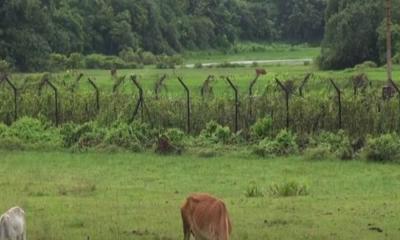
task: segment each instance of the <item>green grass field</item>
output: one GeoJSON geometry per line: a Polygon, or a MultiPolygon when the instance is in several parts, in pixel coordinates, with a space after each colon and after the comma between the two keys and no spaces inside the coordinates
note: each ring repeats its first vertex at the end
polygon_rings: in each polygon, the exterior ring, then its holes
{"type": "Polygon", "coordinates": [[[234,46],[233,49],[225,53],[216,50],[212,51],[187,52],[183,55],[185,59],[185,64],[204,63],[211,62],[220,63],[230,61],[253,60],[270,60],[293,59],[314,58],[318,55],[320,51],[320,47],[300,46],[293,46],[285,44],[268,44],[242,43],[234,46]]]}
{"type": "Polygon", "coordinates": [[[179,206],[190,192],[209,192],[225,200],[233,223],[232,240],[255,239],[365,239],[397,239],[400,234],[399,218],[400,210],[399,202],[400,166],[375,164],[359,161],[346,162],[334,160],[312,162],[299,157],[291,158],[261,159],[244,152],[231,153],[213,158],[200,158],[193,154],[163,157],[149,153],[139,154],[120,153],[116,154],[98,154],[94,153],[74,154],[63,152],[42,153],[36,152],[15,152],[1,151],[0,180],[1,191],[0,200],[1,212],[16,204],[26,209],[28,222],[28,239],[89,239],[140,239],[183,239],[179,206]],[[287,181],[295,181],[306,184],[309,189],[309,195],[300,197],[273,197],[268,194],[268,187],[274,183],[283,183],[287,181]],[[246,189],[253,184],[257,185],[264,193],[264,197],[250,198],[245,196],[246,189]]]}
{"type": "MultiPolygon", "coordinates": [[[[318,82],[319,78],[331,78],[343,82],[343,85],[348,85],[348,79],[352,76],[357,74],[364,73],[373,81],[386,81],[386,68],[351,69],[339,71],[320,71],[313,64],[307,65],[287,65],[275,64],[273,65],[248,66],[229,68],[204,67],[199,69],[195,68],[186,68],[181,66],[176,69],[158,69],[154,66],[147,66],[143,69],[124,69],[118,70],[118,76],[123,76],[138,75],[141,84],[145,90],[146,94],[152,93],[154,88],[155,83],[162,75],[167,74],[166,84],[168,90],[166,94],[169,96],[183,95],[184,91],[182,87],[175,76],[182,76],[194,96],[200,94],[200,89],[205,79],[210,75],[214,75],[216,80],[213,84],[214,94],[219,95],[233,94],[226,80],[220,76],[231,76],[234,83],[239,89],[242,94],[247,93],[249,84],[255,77],[255,68],[265,68],[268,73],[266,76],[261,76],[255,87],[256,92],[263,92],[267,83],[272,81],[276,75],[282,80],[293,79],[297,79],[299,84],[306,74],[310,72],[314,73],[318,82]]],[[[241,60],[271,60],[316,58],[319,54],[320,48],[307,46],[308,45],[293,46],[282,44],[263,44],[242,43],[235,45],[232,49],[225,53],[216,50],[210,51],[186,52],[183,56],[185,60],[183,64],[204,63],[211,62],[218,63],[241,60]]],[[[85,81],[82,81],[80,88],[85,91],[92,88],[86,81],[87,77],[94,78],[101,91],[111,91],[114,82],[111,77],[109,70],[89,70],[85,69],[74,71],[75,73],[65,71],[54,74],[57,78],[69,81],[74,81],[79,71],[85,74],[85,81]]],[[[131,81],[127,78],[122,87],[126,91],[137,91],[134,87],[131,81]]],[[[400,66],[395,64],[393,75],[396,81],[400,73],[400,66]]],[[[28,74],[15,74],[13,78],[18,82],[28,74]]]]}
{"type": "MultiPolygon", "coordinates": [[[[155,82],[164,74],[168,74],[165,82],[168,90],[161,93],[169,96],[183,96],[185,92],[175,76],[182,76],[184,81],[188,86],[193,96],[200,96],[200,89],[205,79],[210,75],[214,75],[216,80],[212,85],[216,96],[220,96],[233,95],[232,90],[225,79],[220,76],[230,76],[232,80],[242,94],[247,94],[249,84],[255,77],[255,67],[248,67],[226,68],[210,68],[192,69],[186,68],[171,70],[173,69],[157,69],[149,67],[143,69],[123,70],[118,71],[119,76],[128,76],[123,84],[121,88],[125,91],[137,91],[129,78],[130,75],[138,75],[140,83],[144,89],[146,95],[153,94],[155,82]]],[[[268,83],[271,83],[276,75],[280,80],[296,79],[298,85],[307,73],[312,72],[317,76],[311,82],[319,83],[323,79],[331,78],[343,83],[340,85],[351,87],[349,80],[351,76],[363,73],[367,74],[370,80],[382,82],[386,80],[386,70],[383,68],[372,68],[361,70],[329,71],[319,71],[313,66],[288,66],[283,65],[279,66],[259,66],[268,70],[268,74],[260,77],[254,88],[256,93],[262,93],[268,83]]],[[[85,77],[80,86],[81,91],[91,90],[91,86],[86,82],[87,77],[94,78],[101,91],[110,92],[114,83],[111,77],[109,70],[82,70],[78,72],[84,73],[85,77]]],[[[74,81],[75,77],[71,74],[64,72],[56,74],[61,79],[68,75],[67,81],[74,81]]],[[[393,74],[395,82],[400,74],[400,66],[395,65],[393,74]]],[[[22,78],[27,75],[16,75],[14,79],[22,78]]],[[[326,81],[327,85],[330,84],[326,81]]]]}

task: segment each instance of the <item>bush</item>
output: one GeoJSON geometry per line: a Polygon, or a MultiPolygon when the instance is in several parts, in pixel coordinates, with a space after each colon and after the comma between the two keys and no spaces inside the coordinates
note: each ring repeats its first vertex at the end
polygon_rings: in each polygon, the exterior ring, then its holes
{"type": "Polygon", "coordinates": [[[258,119],[254,125],[252,126],[251,126],[250,130],[252,138],[257,139],[263,139],[269,136],[270,136],[272,128],[272,120],[270,117],[266,117],[264,118],[258,119]]]}
{"type": "Polygon", "coordinates": [[[390,162],[397,161],[400,154],[400,141],[399,137],[395,134],[386,134],[375,138],[371,137],[367,139],[367,145],[365,149],[366,156],[368,160],[372,161],[383,162],[390,162]]]}
{"type": "Polygon", "coordinates": [[[285,130],[281,130],[274,140],[269,139],[268,137],[263,139],[258,145],[255,150],[255,153],[262,156],[272,156],[270,155],[284,156],[297,153],[298,151],[298,146],[296,142],[296,136],[289,131],[285,130]]]}
{"type": "Polygon", "coordinates": [[[371,61],[366,61],[360,64],[358,64],[353,68],[357,69],[370,68],[377,68],[378,66],[375,62],[371,61]]]}
{"type": "Polygon", "coordinates": [[[282,184],[274,184],[270,186],[269,191],[270,195],[277,197],[282,197],[301,196],[305,196],[309,194],[309,191],[307,186],[303,184],[301,184],[295,181],[289,181],[291,182],[286,182],[282,184]]]}
{"type": "Polygon", "coordinates": [[[9,63],[5,60],[0,59],[0,72],[9,73],[11,71],[11,67],[10,63],[9,63]]]}
{"type": "Polygon", "coordinates": [[[173,145],[181,147],[185,144],[184,143],[185,133],[179,129],[176,128],[166,129],[165,135],[170,141],[173,145]]]}
{"type": "Polygon", "coordinates": [[[210,122],[206,124],[206,128],[201,132],[200,137],[204,139],[208,140],[214,143],[221,143],[226,144],[232,141],[232,133],[229,128],[229,127],[226,126],[224,127],[214,121],[210,121],[210,122]]]}
{"type": "Polygon", "coordinates": [[[203,68],[203,67],[202,63],[195,63],[194,66],[194,68],[199,69],[203,68]]]}
{"type": "Polygon", "coordinates": [[[106,130],[98,126],[97,122],[87,122],[86,124],[80,125],[70,123],[68,124],[64,124],[61,129],[61,134],[63,141],[65,147],[75,147],[78,149],[85,149],[89,148],[94,147],[102,143],[103,139],[104,139],[106,130]]]}
{"type": "Polygon", "coordinates": [[[150,65],[155,64],[157,63],[157,59],[155,55],[153,53],[149,52],[143,52],[140,54],[141,60],[141,62],[145,65],[150,65]]]}
{"type": "Polygon", "coordinates": [[[116,56],[107,56],[99,54],[93,54],[86,56],[85,61],[86,67],[90,69],[105,69],[118,68],[122,69],[127,68],[136,68],[136,64],[134,63],[127,63],[125,62],[120,58],[116,56]]]}
{"type": "Polygon", "coordinates": [[[305,158],[309,160],[321,160],[329,158],[331,156],[330,147],[329,145],[325,144],[324,144],[317,145],[319,146],[308,148],[305,152],[305,158]]]}
{"type": "Polygon", "coordinates": [[[134,152],[139,152],[143,150],[143,147],[136,133],[135,129],[131,126],[125,123],[120,122],[116,122],[110,129],[108,129],[104,139],[104,143],[121,147],[134,152]]]}
{"type": "Polygon", "coordinates": [[[141,62],[141,60],[139,54],[135,52],[132,48],[128,47],[123,49],[119,52],[119,57],[125,61],[126,62],[142,63],[141,62]]]}
{"type": "Polygon", "coordinates": [[[84,58],[81,53],[71,53],[68,59],[68,67],[74,69],[86,68],[85,67],[84,58]]]}
{"type": "Polygon", "coordinates": [[[49,70],[56,71],[65,70],[68,64],[68,59],[65,55],[56,53],[53,53],[49,55],[49,64],[48,66],[49,70]]]}
{"type": "Polygon", "coordinates": [[[8,128],[3,125],[0,130],[0,135],[3,140],[7,139],[8,142],[14,142],[20,145],[25,144],[30,148],[34,148],[37,146],[41,146],[45,147],[50,146],[57,147],[61,146],[62,140],[59,133],[58,129],[50,127],[45,124],[39,120],[27,117],[23,117],[15,122],[8,128]]]}

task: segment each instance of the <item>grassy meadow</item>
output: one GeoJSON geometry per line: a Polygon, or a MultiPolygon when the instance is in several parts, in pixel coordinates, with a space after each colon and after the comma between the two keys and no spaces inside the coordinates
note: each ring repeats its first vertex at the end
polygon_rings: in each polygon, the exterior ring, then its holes
{"type": "MultiPolygon", "coordinates": [[[[221,76],[230,76],[232,80],[242,94],[247,93],[249,84],[255,77],[255,68],[262,68],[266,69],[267,75],[261,76],[254,87],[256,93],[263,92],[267,84],[272,82],[275,76],[282,80],[292,79],[297,80],[299,84],[307,73],[314,73],[314,78],[310,81],[315,81],[319,86],[322,79],[332,78],[338,81],[343,87],[350,87],[349,78],[358,74],[365,73],[370,80],[382,82],[386,80],[386,70],[384,67],[374,68],[358,68],[335,71],[321,71],[312,63],[307,63],[296,65],[274,64],[241,65],[234,67],[226,67],[222,68],[218,67],[186,68],[185,64],[208,63],[215,63],[220,64],[225,62],[240,61],[273,60],[298,59],[315,59],[318,55],[320,51],[320,47],[313,47],[306,45],[266,44],[246,43],[239,43],[228,51],[203,51],[187,52],[183,55],[184,63],[174,69],[158,69],[153,65],[148,65],[141,69],[118,69],[117,77],[127,76],[121,87],[125,91],[136,91],[132,83],[129,79],[129,75],[138,75],[140,83],[147,94],[153,94],[155,82],[165,74],[167,75],[165,83],[168,90],[161,93],[168,96],[180,96],[184,95],[183,89],[176,77],[181,76],[191,91],[192,95],[200,95],[200,88],[209,75],[213,75],[216,81],[212,83],[213,89],[216,96],[225,96],[232,93],[227,81],[221,76]]],[[[78,70],[68,70],[53,73],[53,78],[67,82],[73,82],[80,72],[86,75],[80,85],[80,89],[84,91],[93,89],[86,80],[90,76],[102,91],[111,91],[114,82],[111,77],[110,70],[84,69],[78,70]]],[[[23,81],[28,75],[39,76],[39,73],[17,73],[12,76],[17,85],[23,81]]],[[[400,65],[395,65],[393,71],[394,81],[400,74],[400,65]]]]}
{"type": "Polygon", "coordinates": [[[164,157],[149,153],[141,154],[103,154],[95,153],[75,154],[64,152],[16,152],[2,151],[0,165],[0,184],[2,192],[0,199],[1,212],[16,204],[26,209],[28,224],[28,239],[110,239],[179,239],[183,238],[179,208],[187,195],[192,192],[209,192],[225,200],[229,209],[233,225],[232,240],[255,239],[396,239],[400,233],[398,218],[400,211],[399,200],[400,166],[375,164],[358,161],[345,162],[334,160],[314,161],[304,160],[300,157],[263,159],[245,152],[228,153],[212,158],[202,158],[194,154],[164,157]],[[268,188],[275,183],[279,184],[292,181],[307,185],[308,195],[293,197],[272,196],[268,188]],[[245,196],[250,186],[256,186],[263,196],[253,197],[245,196]]]}

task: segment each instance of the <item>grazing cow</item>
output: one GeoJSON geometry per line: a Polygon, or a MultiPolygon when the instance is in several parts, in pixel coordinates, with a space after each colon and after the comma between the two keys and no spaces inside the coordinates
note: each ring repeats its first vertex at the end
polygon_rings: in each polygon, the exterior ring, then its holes
{"type": "Polygon", "coordinates": [[[25,213],[21,208],[17,207],[14,207],[10,209],[0,217],[0,240],[26,240],[26,230],[25,213]]]}
{"type": "Polygon", "coordinates": [[[207,194],[193,194],[188,197],[183,205],[182,204],[181,211],[183,224],[184,240],[189,240],[191,235],[192,234],[196,240],[228,240],[232,229],[227,210],[223,201],[207,194]]]}

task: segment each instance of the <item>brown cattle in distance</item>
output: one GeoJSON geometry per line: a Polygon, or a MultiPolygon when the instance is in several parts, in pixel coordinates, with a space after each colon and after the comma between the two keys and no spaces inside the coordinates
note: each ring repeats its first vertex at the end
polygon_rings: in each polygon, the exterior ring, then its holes
{"type": "Polygon", "coordinates": [[[223,201],[207,194],[193,194],[188,197],[183,205],[182,204],[181,211],[183,224],[184,240],[189,240],[191,235],[192,234],[196,240],[228,240],[232,229],[227,209],[223,201]]]}

